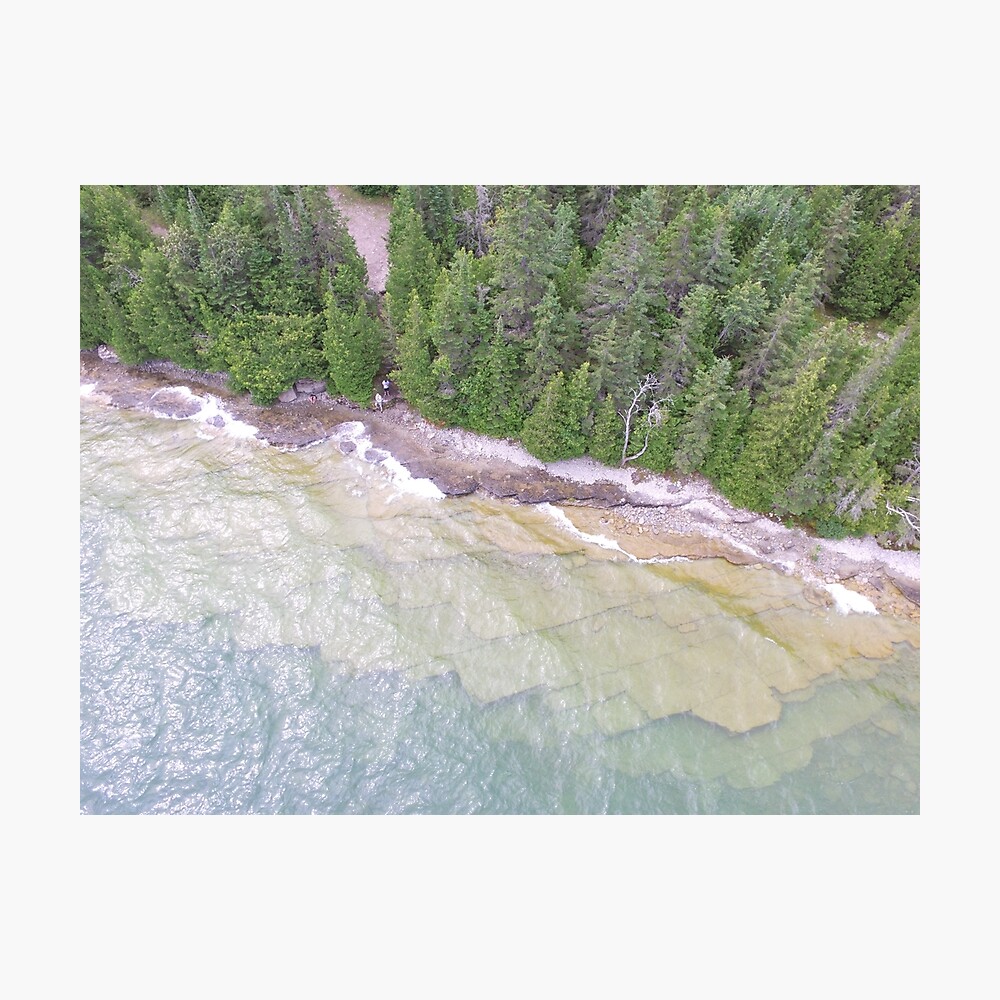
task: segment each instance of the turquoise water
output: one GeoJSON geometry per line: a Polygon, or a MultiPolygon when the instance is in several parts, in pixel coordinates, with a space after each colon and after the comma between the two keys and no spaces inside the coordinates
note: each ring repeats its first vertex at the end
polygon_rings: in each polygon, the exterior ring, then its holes
{"type": "Polygon", "coordinates": [[[288,454],[204,425],[109,409],[85,397],[81,402],[81,543],[80,806],[83,813],[497,813],[915,813],[919,811],[919,653],[889,621],[865,623],[892,636],[887,657],[848,657],[835,669],[755,703],[756,712],[776,698],[776,720],[737,732],[686,710],[654,718],[648,689],[667,661],[698,677],[731,676],[748,646],[788,658],[767,632],[776,615],[808,636],[815,624],[816,662],[825,661],[855,617],[809,606],[786,577],[729,577],[730,566],[634,563],[584,545],[544,512],[472,500],[438,500],[387,465],[370,465],[327,444],[288,454]],[[747,593],[719,593],[719,580],[769,595],[767,608],[752,607],[747,593]],[[677,616],[696,625],[673,628],[677,616]]]}

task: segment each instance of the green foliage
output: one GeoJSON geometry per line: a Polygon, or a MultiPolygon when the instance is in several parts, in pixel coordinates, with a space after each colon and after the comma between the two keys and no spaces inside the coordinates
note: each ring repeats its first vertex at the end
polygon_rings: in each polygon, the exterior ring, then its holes
{"type": "Polygon", "coordinates": [[[113,291],[118,287],[126,287],[133,283],[133,277],[123,270],[131,265],[133,272],[137,272],[140,252],[154,241],[143,220],[138,205],[123,189],[109,186],[82,186],[80,194],[81,251],[92,265],[108,273],[107,287],[113,291]]]}
{"type": "Polygon", "coordinates": [[[816,361],[802,369],[791,383],[777,392],[753,412],[746,445],[725,483],[726,494],[736,502],[751,509],[765,511],[771,508],[779,491],[786,487],[795,473],[810,455],[821,435],[828,405],[835,388],[824,391],[819,385],[823,362],[816,361]]]}
{"type": "Polygon", "coordinates": [[[552,280],[536,312],[532,329],[526,341],[526,370],[521,396],[524,409],[528,410],[540,396],[554,374],[563,368],[567,344],[571,340],[567,334],[568,321],[559,301],[554,280],[552,280]]]}
{"type": "Polygon", "coordinates": [[[735,263],[731,236],[728,230],[728,212],[724,205],[713,201],[705,187],[696,187],[688,192],[680,209],[676,212],[658,240],[665,272],[665,289],[673,302],[678,303],[695,284],[707,284],[723,291],[733,283],[735,263]]]}
{"type": "MultiPolygon", "coordinates": [[[[870,532],[914,540],[919,510],[919,188],[903,186],[361,186],[357,189],[393,193],[384,327],[377,318],[364,264],[327,190],[318,186],[132,186],[81,187],[80,348],[109,344],[127,365],[158,355],[188,367],[230,369],[234,384],[267,402],[301,376],[328,377],[333,390],[368,405],[376,373],[388,358],[403,394],[425,417],[501,436],[522,434],[533,451],[549,460],[584,452],[615,466],[621,463],[626,408],[640,379],[655,372],[663,402],[638,465],[706,475],[736,503],[780,512],[827,531],[870,532]]],[[[628,451],[633,457],[645,441],[645,410],[639,408],[628,451]]]]}
{"type": "Polygon", "coordinates": [[[390,375],[399,387],[405,399],[425,417],[434,421],[445,419],[447,410],[437,393],[437,380],[433,368],[433,349],[427,327],[426,315],[417,292],[413,290],[410,297],[410,304],[405,323],[397,341],[397,366],[390,375]]]}
{"type": "Polygon", "coordinates": [[[602,252],[590,276],[584,294],[583,333],[588,345],[588,357],[598,377],[597,391],[609,393],[620,403],[627,391],[644,373],[657,367],[660,360],[656,332],[666,318],[667,303],[662,291],[665,273],[657,240],[663,229],[658,191],[647,187],[633,202],[627,216],[613,236],[602,243],[602,252]]]}
{"type": "Polygon", "coordinates": [[[382,358],[381,330],[377,321],[370,316],[362,304],[352,313],[343,312],[332,295],[328,298],[326,314],[326,327],[323,339],[323,354],[328,366],[328,379],[335,392],[365,406],[371,404],[375,376],[381,364],[382,358]]]}
{"type": "Polygon", "coordinates": [[[684,387],[688,385],[695,370],[714,360],[713,348],[718,340],[720,321],[718,315],[718,295],[709,285],[697,284],[680,302],[680,317],[663,330],[660,368],[662,381],[668,386],[684,387]]]}
{"type": "Polygon", "coordinates": [[[218,334],[217,351],[231,376],[231,385],[238,391],[249,391],[255,403],[268,406],[299,378],[322,378],[325,374],[324,356],[317,345],[321,317],[311,316],[298,317],[270,314],[236,315],[221,325],[218,334]]]}
{"type": "Polygon", "coordinates": [[[591,395],[589,366],[585,362],[568,382],[562,372],[556,373],[549,381],[536,405],[525,421],[521,437],[526,448],[545,463],[580,456],[586,452],[587,440],[585,425],[589,416],[591,395]]]}
{"type": "Polygon", "coordinates": [[[737,391],[727,398],[725,411],[714,424],[708,454],[701,468],[704,475],[724,489],[726,483],[730,481],[738,459],[745,445],[746,434],[751,412],[751,403],[749,393],[745,388],[737,391]]]}
{"type": "Polygon", "coordinates": [[[860,221],[848,243],[847,261],[839,278],[832,288],[831,299],[836,307],[852,319],[865,320],[890,313],[896,306],[914,295],[919,283],[919,223],[912,216],[912,203],[907,202],[882,222],[860,221]]]}
{"type": "Polygon", "coordinates": [[[613,466],[619,465],[624,444],[624,434],[623,423],[610,396],[605,397],[597,406],[593,422],[593,430],[588,446],[588,453],[599,462],[613,466]]]}
{"type": "Polygon", "coordinates": [[[364,196],[373,198],[392,197],[396,194],[399,185],[385,185],[369,184],[367,185],[352,185],[353,189],[364,196]]]}
{"type": "Polygon", "coordinates": [[[566,457],[563,453],[562,426],[565,414],[566,393],[565,388],[565,378],[562,372],[558,372],[550,380],[532,411],[525,421],[521,436],[523,444],[534,456],[545,462],[550,462],[566,457]]]}
{"type": "Polygon", "coordinates": [[[505,336],[498,317],[495,331],[488,344],[484,345],[470,374],[461,382],[460,391],[465,422],[469,428],[477,432],[499,437],[513,436],[519,433],[524,417],[520,401],[520,373],[524,349],[522,344],[510,343],[505,336]]]}
{"type": "Polygon", "coordinates": [[[89,262],[82,252],[80,262],[80,342],[81,350],[90,350],[107,341],[102,294],[103,287],[100,271],[89,262]]]}
{"type": "Polygon", "coordinates": [[[447,357],[453,375],[460,381],[466,378],[473,363],[480,353],[480,345],[489,338],[494,325],[492,313],[485,300],[484,291],[488,282],[490,264],[487,259],[477,260],[467,250],[460,250],[454,256],[448,268],[439,273],[434,286],[432,303],[429,312],[429,333],[437,353],[447,357]]]}
{"type": "Polygon", "coordinates": [[[692,385],[687,397],[683,421],[679,429],[677,443],[673,457],[673,466],[682,473],[692,473],[703,469],[708,459],[714,438],[726,416],[727,404],[732,398],[733,392],[729,384],[731,365],[728,359],[718,359],[709,367],[700,369],[695,372],[692,385]]]}
{"type": "Polygon", "coordinates": [[[529,187],[511,187],[506,190],[489,231],[490,244],[489,255],[493,261],[494,298],[493,307],[509,339],[523,339],[533,325],[535,313],[559,268],[553,252],[557,238],[554,216],[537,190],[529,187]]]}
{"type": "Polygon", "coordinates": [[[437,260],[442,264],[447,264],[457,248],[457,235],[458,229],[456,215],[457,209],[455,188],[447,185],[422,185],[409,187],[414,208],[420,217],[424,232],[435,247],[437,260]]]}
{"type": "MultiPolygon", "coordinates": [[[[664,418],[649,429],[649,437],[644,452],[635,460],[635,464],[660,474],[664,473],[674,465],[676,447],[680,425],[680,419],[672,413],[671,409],[664,418]]],[[[645,443],[645,423],[637,429],[637,435],[641,429],[641,439],[645,443]]]]}
{"type": "Polygon", "coordinates": [[[162,253],[153,247],[143,252],[141,259],[141,283],[131,297],[128,306],[128,313],[131,326],[153,357],[168,359],[186,368],[194,368],[198,360],[192,335],[193,325],[181,307],[169,279],[169,265],[162,253]]]}
{"type": "Polygon", "coordinates": [[[416,291],[423,306],[428,307],[431,303],[438,267],[434,247],[424,230],[421,218],[412,203],[412,197],[407,189],[400,189],[395,199],[391,217],[388,248],[390,267],[386,284],[386,298],[390,327],[397,335],[402,330],[408,310],[411,292],[416,291]]]}

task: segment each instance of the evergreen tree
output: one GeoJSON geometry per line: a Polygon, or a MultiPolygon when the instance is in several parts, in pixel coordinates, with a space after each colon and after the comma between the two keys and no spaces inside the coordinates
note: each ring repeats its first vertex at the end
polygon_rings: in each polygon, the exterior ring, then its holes
{"type": "Polygon", "coordinates": [[[323,339],[323,355],[328,366],[328,379],[338,393],[364,406],[371,404],[375,377],[382,360],[381,330],[376,320],[369,315],[364,305],[358,305],[352,314],[340,309],[332,293],[327,299],[326,327],[323,339]]]}
{"type": "Polygon", "coordinates": [[[501,320],[505,334],[509,340],[523,340],[532,328],[535,313],[559,268],[552,254],[556,239],[553,214],[534,188],[526,187],[511,187],[506,190],[491,227],[489,256],[493,260],[494,312],[501,320]]]}
{"type": "Polygon", "coordinates": [[[852,319],[865,320],[890,313],[895,307],[915,294],[919,280],[919,223],[912,215],[912,202],[907,201],[880,223],[865,219],[860,220],[848,244],[848,260],[830,295],[834,305],[852,319]]]}
{"type": "Polygon", "coordinates": [[[823,362],[819,360],[803,368],[792,382],[768,399],[752,413],[746,445],[724,485],[727,496],[742,506],[764,511],[770,509],[779,493],[790,483],[794,475],[810,456],[822,433],[829,403],[836,387],[823,391],[819,385],[823,362]]]}
{"type": "Polygon", "coordinates": [[[232,387],[237,391],[249,391],[255,403],[269,406],[278,395],[300,378],[323,378],[325,374],[324,357],[317,344],[322,316],[294,316],[271,314],[237,314],[219,324],[215,349],[230,374],[232,387]]]}
{"type": "Polygon", "coordinates": [[[460,382],[459,393],[468,426],[475,431],[497,437],[516,436],[520,431],[524,418],[524,411],[521,404],[521,373],[524,350],[523,344],[509,342],[504,334],[501,322],[498,316],[492,339],[481,347],[471,373],[460,382]]]}
{"type": "Polygon", "coordinates": [[[683,388],[690,383],[693,372],[713,359],[713,347],[718,337],[720,320],[717,315],[718,297],[714,289],[707,285],[700,284],[694,286],[681,302],[681,315],[679,319],[666,326],[662,333],[661,364],[661,379],[665,384],[683,388]]]}
{"type": "Polygon", "coordinates": [[[567,340],[567,322],[559,301],[554,281],[552,280],[535,314],[532,331],[526,343],[525,375],[521,396],[524,409],[529,410],[556,372],[563,370],[567,340]]]}
{"type": "Polygon", "coordinates": [[[789,246],[784,234],[784,226],[780,223],[775,223],[743,258],[733,277],[734,284],[751,282],[763,288],[767,296],[767,308],[773,308],[788,290],[789,280],[794,277],[795,267],[789,258],[789,246]]]}
{"type": "Polygon", "coordinates": [[[420,216],[412,204],[412,199],[407,190],[401,188],[395,200],[390,222],[389,249],[390,268],[386,284],[386,303],[391,331],[398,335],[406,321],[411,292],[415,290],[425,308],[431,304],[438,267],[433,245],[424,231],[420,216]]]}
{"type": "Polygon", "coordinates": [[[787,358],[812,324],[819,283],[819,267],[810,261],[805,261],[800,267],[790,290],[762,324],[760,329],[749,334],[749,342],[741,353],[742,364],[738,379],[738,385],[749,389],[755,397],[762,387],[769,372],[779,364],[783,357],[787,358]]]}
{"type": "Polygon", "coordinates": [[[155,247],[143,251],[141,259],[141,282],[128,303],[128,317],[137,339],[141,341],[153,356],[168,359],[186,368],[194,368],[198,362],[193,336],[193,323],[181,308],[169,279],[169,266],[165,257],[155,247]]]}
{"type": "Polygon", "coordinates": [[[218,220],[207,229],[201,255],[201,267],[203,275],[203,285],[208,303],[216,311],[226,314],[245,311],[251,307],[251,259],[256,246],[251,236],[239,223],[236,211],[228,200],[223,206],[218,220]]]}
{"type": "Polygon", "coordinates": [[[722,358],[714,361],[710,366],[696,371],[686,401],[684,420],[678,434],[678,438],[673,457],[673,466],[682,473],[690,473],[702,470],[707,461],[715,435],[726,413],[727,403],[732,397],[732,390],[729,384],[731,365],[730,360],[722,358]]]}
{"type": "Polygon", "coordinates": [[[734,260],[730,238],[726,226],[726,212],[723,206],[712,203],[707,190],[703,187],[696,187],[688,193],[683,205],[660,236],[659,243],[663,262],[665,279],[664,287],[669,298],[675,307],[695,284],[709,284],[721,290],[727,288],[733,281],[734,260]]]}
{"type": "Polygon", "coordinates": [[[429,333],[437,353],[447,357],[453,376],[460,381],[465,379],[479,352],[479,346],[490,338],[494,320],[487,299],[490,280],[490,262],[488,258],[477,260],[466,250],[459,250],[454,256],[449,267],[439,273],[434,288],[428,323],[429,333]]]}
{"type": "Polygon", "coordinates": [[[856,231],[857,221],[857,192],[852,192],[843,196],[834,211],[830,213],[820,232],[817,249],[817,257],[822,263],[819,292],[822,301],[828,301],[850,259],[850,245],[856,231]]]}
{"type": "Polygon", "coordinates": [[[564,457],[562,450],[562,424],[564,419],[566,399],[565,378],[562,372],[558,372],[550,380],[537,403],[525,421],[521,435],[522,442],[530,453],[545,462],[555,461],[564,457]]]}
{"type": "MultiPolygon", "coordinates": [[[[160,248],[168,264],[168,276],[181,308],[189,315],[197,315],[203,306],[207,307],[207,299],[204,288],[204,277],[200,271],[201,259],[201,247],[186,218],[178,218],[171,226],[163,240],[160,248]]],[[[188,211],[185,206],[179,210],[179,215],[183,215],[188,211]]]]}
{"type": "Polygon", "coordinates": [[[427,327],[426,315],[415,288],[411,293],[407,317],[397,342],[397,367],[390,373],[406,400],[428,419],[436,421],[446,419],[447,411],[437,393],[437,379],[433,370],[433,350],[427,327]]]}
{"type": "Polygon", "coordinates": [[[588,357],[599,376],[599,391],[609,391],[617,399],[622,399],[627,389],[645,372],[657,367],[659,349],[658,332],[666,320],[666,301],[662,292],[664,272],[657,244],[662,229],[659,195],[655,188],[645,188],[633,202],[628,215],[611,240],[604,245],[586,286],[582,322],[583,334],[589,345],[588,357]]]}
{"type": "Polygon", "coordinates": [[[722,326],[718,338],[720,344],[725,345],[726,349],[738,354],[763,322],[769,307],[768,294],[759,281],[747,279],[729,288],[722,301],[720,311],[722,326]]]}
{"type": "Polygon", "coordinates": [[[104,309],[102,296],[103,284],[100,271],[89,262],[81,251],[80,262],[80,344],[81,350],[93,349],[106,342],[108,333],[105,326],[104,309]]]}
{"type": "Polygon", "coordinates": [[[447,185],[422,185],[409,187],[414,208],[420,216],[424,232],[436,249],[436,257],[440,266],[446,266],[457,249],[457,237],[458,233],[456,195],[454,187],[447,185]]]}
{"type": "Polygon", "coordinates": [[[587,448],[588,452],[594,459],[607,465],[617,467],[620,463],[624,442],[623,425],[612,398],[608,395],[597,405],[593,423],[593,431],[587,448]]]}
{"type": "Polygon", "coordinates": [[[542,461],[549,462],[580,456],[585,453],[587,444],[586,425],[590,407],[589,367],[585,362],[568,382],[562,372],[557,372],[547,384],[537,404],[524,422],[521,438],[526,448],[542,461]]]}
{"type": "Polygon", "coordinates": [[[746,389],[736,391],[727,397],[725,409],[714,423],[708,453],[701,467],[703,474],[718,486],[722,487],[731,480],[737,461],[745,446],[746,434],[750,419],[751,403],[749,394],[746,389]]]}

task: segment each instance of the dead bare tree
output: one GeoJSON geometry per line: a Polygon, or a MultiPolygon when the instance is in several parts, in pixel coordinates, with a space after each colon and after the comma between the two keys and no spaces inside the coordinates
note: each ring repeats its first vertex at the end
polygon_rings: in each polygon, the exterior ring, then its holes
{"type": "Polygon", "coordinates": [[[662,384],[659,378],[652,374],[648,374],[632,391],[632,402],[626,410],[618,412],[624,423],[625,438],[622,453],[621,466],[637,459],[647,450],[652,429],[661,424],[663,419],[661,407],[664,403],[669,402],[669,396],[659,396],[662,384]],[[645,424],[645,436],[642,448],[632,456],[628,455],[632,434],[636,426],[645,424]]]}
{"type": "Polygon", "coordinates": [[[463,224],[463,232],[460,242],[477,257],[484,257],[489,247],[489,225],[495,209],[495,201],[494,196],[485,185],[476,185],[476,209],[466,209],[455,218],[463,224]]]}

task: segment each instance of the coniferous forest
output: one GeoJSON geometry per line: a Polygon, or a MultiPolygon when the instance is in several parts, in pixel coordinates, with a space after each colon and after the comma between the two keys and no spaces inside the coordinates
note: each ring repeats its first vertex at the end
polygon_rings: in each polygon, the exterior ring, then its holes
{"type": "Polygon", "coordinates": [[[366,267],[324,187],[98,186],[81,188],[81,349],[108,344],[127,365],[158,357],[190,369],[229,372],[231,387],[267,405],[299,378],[325,378],[330,393],[370,406],[376,379],[389,373],[410,405],[431,421],[518,440],[543,462],[586,455],[610,465],[706,476],[733,503],[805,526],[823,537],[873,534],[886,544],[919,544],[919,188],[915,186],[357,186],[360,194],[393,198],[388,243],[390,270],[384,295],[369,290],[366,267]]]}

